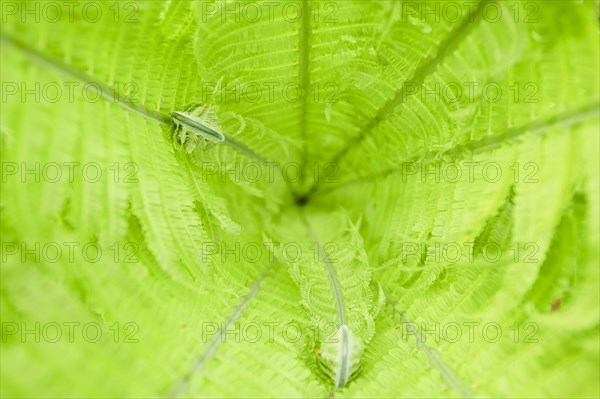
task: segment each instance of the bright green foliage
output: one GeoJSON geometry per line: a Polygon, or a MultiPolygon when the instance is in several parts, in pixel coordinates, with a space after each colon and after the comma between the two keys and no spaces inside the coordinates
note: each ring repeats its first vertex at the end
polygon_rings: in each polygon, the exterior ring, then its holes
{"type": "Polygon", "coordinates": [[[411,2],[375,0],[256,2],[124,1],[80,1],[72,13],[65,2],[61,19],[43,13],[45,2],[3,2],[1,7],[2,155],[1,397],[534,397],[600,397],[600,321],[599,50],[597,1],[485,1],[411,2]],[[209,103],[226,141],[182,148],[174,140],[171,113],[201,103],[209,103]],[[82,86],[92,81],[106,97],[98,98],[82,86]],[[94,251],[81,253],[85,245],[103,250],[100,261],[92,262],[94,251]],[[23,16],[23,8],[35,9],[37,3],[42,17],[23,16]],[[100,12],[101,18],[82,12],[86,3],[100,12]],[[94,340],[97,330],[81,331],[88,322],[103,334],[94,340]],[[51,170],[57,163],[63,175],[57,179],[51,170]],[[63,336],[52,342],[57,324],[63,336]],[[63,254],[52,262],[57,245],[63,254]]]}

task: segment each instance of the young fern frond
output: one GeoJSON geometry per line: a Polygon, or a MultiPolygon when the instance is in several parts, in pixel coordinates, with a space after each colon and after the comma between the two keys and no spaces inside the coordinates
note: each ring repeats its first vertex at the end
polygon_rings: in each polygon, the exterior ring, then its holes
{"type": "Polygon", "coordinates": [[[360,339],[356,339],[353,335],[348,326],[344,324],[338,330],[331,340],[322,342],[318,352],[317,361],[322,372],[332,380],[336,389],[341,389],[359,372],[361,364],[361,358],[364,347],[360,339]]]}
{"type": "MultiPolygon", "coordinates": [[[[345,212],[341,211],[328,215],[319,212],[313,213],[309,208],[285,214],[287,228],[302,229],[305,239],[290,244],[299,244],[302,256],[296,261],[290,261],[284,252],[277,252],[277,256],[288,265],[290,274],[298,286],[302,296],[302,303],[311,324],[305,328],[314,332],[311,336],[315,359],[316,371],[327,378],[335,389],[342,389],[360,372],[363,353],[375,332],[375,319],[386,302],[380,286],[376,300],[370,285],[370,270],[357,225],[352,224],[345,212]]],[[[283,243],[284,233],[279,227],[274,229],[274,238],[283,243]]]]}
{"type": "Polygon", "coordinates": [[[353,339],[352,334],[346,323],[346,318],[343,292],[332,264],[309,224],[304,214],[302,216],[310,236],[318,250],[319,257],[322,261],[326,268],[330,283],[337,315],[337,323],[338,329],[335,335],[333,342],[322,342],[318,356],[318,362],[324,372],[333,380],[336,389],[344,387],[351,377],[357,370],[360,364],[360,356],[363,349],[361,341],[353,339]]]}
{"type": "Polygon", "coordinates": [[[598,109],[600,90],[597,2],[528,0],[390,1],[132,1],[91,3],[82,8],[75,2],[4,2],[2,8],[1,55],[2,259],[1,276],[2,350],[0,396],[5,397],[226,397],[461,397],[600,397],[598,335],[600,211],[598,109]],[[269,259],[266,247],[282,262],[261,278],[269,259]],[[102,170],[101,181],[91,182],[83,166],[102,170]],[[88,261],[94,246],[103,249],[99,263],[88,261]],[[51,263],[57,243],[63,257],[51,263]],[[51,343],[57,324],[63,337],[51,343]],[[97,342],[87,342],[95,330],[101,333],[97,342]],[[260,170],[258,181],[244,172],[260,170]],[[97,8],[99,20],[90,24],[97,8]]]}
{"type": "Polygon", "coordinates": [[[195,104],[187,108],[186,112],[174,111],[171,116],[176,126],[173,136],[175,144],[185,149],[186,153],[190,153],[198,147],[205,147],[207,142],[222,142],[226,139],[222,132],[219,120],[215,112],[208,105],[200,104],[195,104]]]}

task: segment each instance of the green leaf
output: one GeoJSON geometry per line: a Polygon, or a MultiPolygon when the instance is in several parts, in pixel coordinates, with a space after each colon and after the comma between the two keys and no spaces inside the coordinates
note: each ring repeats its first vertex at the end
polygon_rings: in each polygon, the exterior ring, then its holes
{"type": "Polygon", "coordinates": [[[599,45],[597,2],[585,0],[378,1],[132,1],[3,2],[1,8],[1,164],[1,397],[600,397],[600,304],[599,45]],[[182,112],[191,118],[183,127],[182,112]]]}

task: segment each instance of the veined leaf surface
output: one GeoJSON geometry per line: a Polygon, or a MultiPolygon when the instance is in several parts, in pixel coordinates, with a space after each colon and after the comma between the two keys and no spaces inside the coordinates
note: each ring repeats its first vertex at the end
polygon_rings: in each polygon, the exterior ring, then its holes
{"type": "Polygon", "coordinates": [[[1,138],[2,178],[0,212],[2,239],[1,296],[2,342],[0,394],[4,397],[502,397],[600,397],[599,301],[600,297],[599,75],[598,2],[585,0],[377,1],[144,1],[3,1],[1,7],[1,138]],[[225,140],[174,145],[175,116],[206,105],[212,112],[194,127],[217,126],[225,140]]]}

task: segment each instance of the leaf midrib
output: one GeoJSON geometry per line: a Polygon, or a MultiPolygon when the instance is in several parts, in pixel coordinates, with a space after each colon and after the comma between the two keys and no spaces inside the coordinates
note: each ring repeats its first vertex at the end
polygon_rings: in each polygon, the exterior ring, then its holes
{"type": "MultiPolygon", "coordinates": [[[[482,16],[482,10],[487,4],[494,0],[481,0],[477,8],[470,11],[457,28],[450,33],[439,46],[439,50],[435,56],[431,58],[424,59],[415,70],[412,77],[404,81],[393,97],[388,100],[367,123],[362,127],[357,136],[347,141],[346,145],[335,155],[332,158],[329,163],[338,164],[348,154],[349,150],[361,143],[375,127],[379,125],[388,115],[392,114],[397,107],[404,106],[406,98],[413,96],[419,92],[421,85],[427,77],[433,74],[437,67],[445,58],[453,53],[479,22],[482,16]],[[417,90],[406,92],[408,84],[417,85],[417,90]]],[[[309,196],[313,194],[321,184],[317,182],[313,184],[309,191],[309,196]]]]}
{"type": "MultiPolygon", "coordinates": [[[[541,134],[558,127],[568,127],[583,123],[591,119],[600,117],[600,102],[594,102],[574,110],[554,115],[548,118],[541,119],[519,126],[508,129],[504,134],[473,141],[465,145],[457,145],[442,155],[453,161],[461,160],[468,154],[478,154],[496,149],[507,143],[515,143],[523,136],[527,134],[541,134]]],[[[402,165],[411,164],[421,164],[426,165],[432,163],[439,162],[439,152],[429,151],[422,155],[416,155],[398,163],[401,167],[392,167],[379,172],[356,178],[329,188],[318,189],[315,194],[323,195],[346,187],[364,182],[371,183],[403,170],[402,165]]]]}

